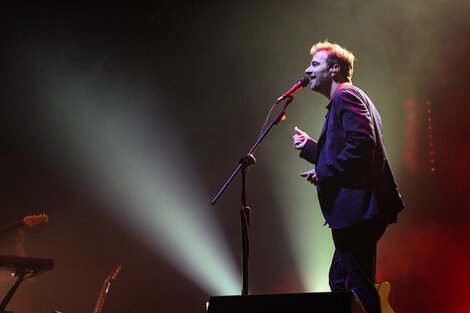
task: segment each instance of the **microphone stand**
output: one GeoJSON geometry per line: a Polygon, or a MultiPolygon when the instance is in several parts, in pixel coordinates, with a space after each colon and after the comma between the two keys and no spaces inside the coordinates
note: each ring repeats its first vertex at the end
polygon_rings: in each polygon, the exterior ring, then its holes
{"type": "MultiPolygon", "coordinates": [[[[247,206],[246,199],[246,176],[249,166],[253,165],[256,161],[252,153],[254,153],[273,126],[279,123],[285,115],[285,111],[290,103],[292,102],[293,98],[292,96],[288,96],[286,102],[277,115],[259,137],[256,142],[247,154],[241,158],[238,165],[220,190],[211,202],[212,206],[215,204],[237,174],[241,171],[242,175],[241,202],[241,206],[240,215],[242,231],[242,295],[248,295],[248,277],[249,237],[248,227],[251,226],[251,209],[247,206]]],[[[283,98],[280,98],[274,103],[277,104],[284,99],[283,98]]]]}
{"type": "Polygon", "coordinates": [[[240,216],[242,231],[242,295],[248,295],[248,270],[249,248],[249,236],[248,227],[251,226],[251,209],[247,206],[246,195],[246,176],[249,166],[255,164],[256,160],[252,154],[245,155],[240,161],[242,165],[241,171],[242,173],[241,205],[240,216]]]}

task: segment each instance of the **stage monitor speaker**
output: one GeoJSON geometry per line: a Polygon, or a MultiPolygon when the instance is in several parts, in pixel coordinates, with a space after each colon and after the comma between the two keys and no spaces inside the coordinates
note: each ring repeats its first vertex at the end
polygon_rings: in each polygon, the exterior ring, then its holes
{"type": "Polygon", "coordinates": [[[238,296],[214,296],[210,298],[209,305],[207,313],[365,313],[361,303],[353,292],[341,292],[337,293],[326,292],[322,293],[309,293],[287,294],[258,295],[238,296]]]}

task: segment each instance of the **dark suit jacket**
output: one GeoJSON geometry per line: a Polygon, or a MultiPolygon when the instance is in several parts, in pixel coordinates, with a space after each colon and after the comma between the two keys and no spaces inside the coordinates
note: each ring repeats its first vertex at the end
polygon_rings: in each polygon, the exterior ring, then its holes
{"type": "Polygon", "coordinates": [[[356,87],[349,84],[339,86],[327,108],[328,112],[322,132],[317,143],[309,140],[299,155],[314,164],[319,182],[317,190],[321,208],[327,223],[334,229],[352,226],[376,217],[383,218],[388,223],[396,222],[398,212],[404,208],[404,204],[399,193],[386,153],[383,140],[383,131],[380,115],[371,101],[363,91],[356,87]]]}

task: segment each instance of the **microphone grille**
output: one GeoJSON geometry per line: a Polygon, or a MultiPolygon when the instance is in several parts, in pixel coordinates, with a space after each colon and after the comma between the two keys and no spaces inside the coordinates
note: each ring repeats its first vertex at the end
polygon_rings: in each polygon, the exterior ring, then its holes
{"type": "Polygon", "coordinates": [[[303,87],[307,86],[310,81],[311,80],[307,77],[303,77],[299,80],[301,83],[302,87],[303,87]]]}

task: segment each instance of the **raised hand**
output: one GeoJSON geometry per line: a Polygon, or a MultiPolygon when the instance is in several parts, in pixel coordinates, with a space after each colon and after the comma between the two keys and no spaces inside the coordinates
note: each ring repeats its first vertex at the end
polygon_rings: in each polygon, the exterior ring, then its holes
{"type": "Polygon", "coordinates": [[[294,148],[298,150],[302,150],[308,140],[312,140],[307,133],[301,130],[300,130],[296,125],[294,129],[296,133],[293,137],[294,148]]]}

